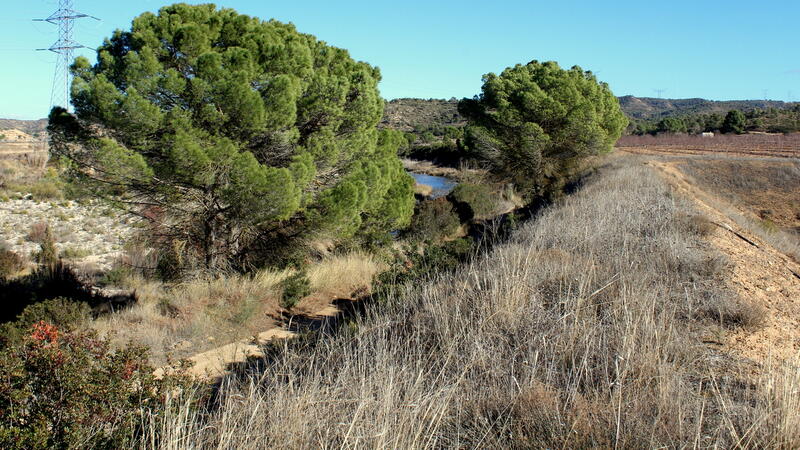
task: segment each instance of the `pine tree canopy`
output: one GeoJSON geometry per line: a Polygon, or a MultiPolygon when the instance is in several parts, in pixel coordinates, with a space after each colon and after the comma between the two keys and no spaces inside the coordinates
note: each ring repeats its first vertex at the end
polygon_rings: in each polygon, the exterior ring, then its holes
{"type": "Polygon", "coordinates": [[[494,171],[510,180],[530,195],[540,195],[561,185],[582,158],[611,151],[628,122],[607,84],[599,82],[593,74],[576,66],[568,70],[563,69],[555,62],[533,61],[525,65],[518,65],[505,69],[499,76],[491,73],[484,76],[481,94],[473,99],[461,100],[459,110],[469,121],[465,136],[466,146],[473,155],[487,162],[494,171]]]}
{"type": "Polygon", "coordinates": [[[72,67],[74,116],[57,107],[50,115],[52,149],[71,163],[75,174],[101,192],[112,194],[144,216],[157,219],[156,236],[163,241],[181,241],[188,256],[197,256],[208,268],[246,260],[252,248],[264,251],[319,234],[341,238],[348,237],[368,226],[389,230],[407,225],[413,210],[412,178],[405,173],[396,155],[397,139],[389,132],[379,132],[376,126],[382,117],[384,102],[378,92],[379,69],[352,59],[346,50],[332,47],[312,36],[297,32],[293,25],[251,17],[210,5],[177,4],[135,18],[129,31],[118,30],[100,46],[96,65],[79,56],[72,67]]]}

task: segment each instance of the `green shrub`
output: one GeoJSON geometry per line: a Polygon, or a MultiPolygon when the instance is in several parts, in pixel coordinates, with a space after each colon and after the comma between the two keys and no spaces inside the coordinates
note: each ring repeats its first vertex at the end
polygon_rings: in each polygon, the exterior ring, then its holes
{"type": "Polygon", "coordinates": [[[24,259],[14,252],[0,246],[0,279],[7,279],[13,276],[25,268],[25,263],[24,259]]]}
{"type": "Polygon", "coordinates": [[[283,288],[282,301],[282,306],[287,309],[291,309],[304,297],[311,293],[310,282],[305,273],[299,272],[289,276],[281,282],[281,287],[283,288]]]}
{"type": "Polygon", "coordinates": [[[456,204],[461,215],[462,220],[468,220],[477,217],[485,217],[494,212],[497,207],[497,201],[496,196],[489,186],[480,184],[462,183],[457,185],[450,195],[456,204]]]}
{"type": "Polygon", "coordinates": [[[63,185],[58,179],[41,179],[27,186],[27,190],[31,193],[33,199],[39,201],[59,199],[64,199],[63,185]]]}
{"type": "Polygon", "coordinates": [[[63,297],[78,301],[87,303],[91,306],[95,306],[105,301],[105,298],[92,292],[90,288],[84,284],[75,272],[58,260],[55,264],[39,266],[34,272],[24,276],[8,280],[0,280],[0,323],[14,321],[29,305],[49,299],[63,297]]]}
{"type": "Polygon", "coordinates": [[[59,260],[59,253],[55,245],[55,241],[48,225],[46,226],[40,242],[40,251],[35,254],[34,258],[36,262],[43,266],[54,266],[59,260]]]}
{"type": "Polygon", "coordinates": [[[28,331],[20,344],[0,351],[0,448],[126,448],[132,446],[144,418],[163,413],[166,409],[165,400],[179,392],[187,392],[190,385],[187,377],[167,374],[158,380],[153,374],[154,368],[148,364],[148,354],[146,348],[132,345],[117,351],[112,351],[107,340],[98,338],[95,332],[70,332],[46,322],[36,322],[28,331]]]}
{"type": "Polygon", "coordinates": [[[437,198],[439,199],[427,200],[420,203],[415,214],[412,218],[412,222],[408,232],[412,238],[423,241],[435,241],[451,235],[456,232],[460,225],[459,217],[452,205],[446,198],[437,198]]]}
{"type": "Polygon", "coordinates": [[[96,282],[100,286],[121,286],[130,274],[131,270],[124,266],[118,265],[113,267],[108,271],[102,274],[101,278],[96,282]]]}
{"type": "Polygon", "coordinates": [[[73,247],[66,247],[61,251],[60,256],[67,259],[79,259],[91,255],[91,251],[85,248],[73,247]]]}
{"type": "Polygon", "coordinates": [[[33,324],[42,321],[52,324],[63,330],[73,331],[78,329],[89,319],[90,307],[86,303],[72,300],[63,297],[59,297],[32,304],[26,307],[14,322],[7,323],[0,326],[1,333],[0,340],[4,346],[15,345],[21,343],[23,337],[33,324]]]}
{"type": "Polygon", "coordinates": [[[435,245],[428,245],[421,254],[415,252],[408,255],[409,259],[400,259],[392,270],[384,272],[378,276],[378,292],[385,292],[392,289],[392,286],[397,286],[407,282],[416,282],[427,277],[457,268],[463,262],[469,259],[475,248],[475,242],[470,236],[435,245]]]}
{"type": "Polygon", "coordinates": [[[52,200],[59,200],[64,198],[64,192],[65,184],[60,178],[58,173],[55,168],[50,167],[42,177],[35,181],[28,183],[8,183],[7,189],[11,191],[30,193],[33,200],[39,201],[52,200]]]}

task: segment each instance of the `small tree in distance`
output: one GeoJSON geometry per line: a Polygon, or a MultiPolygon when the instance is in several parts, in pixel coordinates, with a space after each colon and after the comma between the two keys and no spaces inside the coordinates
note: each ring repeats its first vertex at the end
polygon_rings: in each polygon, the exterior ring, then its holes
{"type": "Polygon", "coordinates": [[[292,25],[262,20],[210,5],[177,4],[135,18],[129,31],[116,31],[98,50],[98,62],[92,66],[86,58],[78,58],[72,67],[74,116],[59,108],[51,111],[49,128],[53,152],[68,162],[74,175],[100,195],[114,199],[151,222],[153,242],[167,249],[184,253],[170,258],[175,261],[193,260],[207,269],[259,264],[281,254],[281,250],[318,233],[344,239],[369,226],[388,231],[408,224],[413,208],[413,180],[404,171],[395,151],[401,139],[377,130],[384,104],[376,86],[381,77],[377,68],[352,60],[346,50],[329,46],[310,35],[298,33],[292,25]]]}
{"type": "Polygon", "coordinates": [[[725,117],[722,126],[721,131],[724,133],[729,133],[742,134],[745,130],[746,122],[746,118],[743,112],[739,110],[730,110],[725,117]]]}
{"type": "Polygon", "coordinates": [[[491,73],[483,77],[482,93],[473,99],[464,99],[459,104],[459,111],[470,121],[465,134],[465,146],[475,157],[486,162],[495,173],[511,181],[529,196],[543,195],[559,190],[568,178],[579,166],[582,158],[611,151],[627,124],[627,120],[621,110],[617,99],[605,83],[598,82],[593,74],[576,66],[568,70],[561,69],[556,62],[533,62],[508,68],[499,75],[491,73]]]}

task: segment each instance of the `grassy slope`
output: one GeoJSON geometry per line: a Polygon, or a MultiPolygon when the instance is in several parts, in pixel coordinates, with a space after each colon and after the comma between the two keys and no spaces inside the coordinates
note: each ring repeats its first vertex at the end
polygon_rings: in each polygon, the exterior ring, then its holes
{"type": "Polygon", "coordinates": [[[715,252],[704,242],[690,206],[672,192],[653,170],[630,160],[619,160],[590,181],[584,189],[521,228],[512,240],[457,272],[406,289],[332,336],[289,343],[276,349],[257,374],[225,383],[219,393],[219,407],[205,420],[190,415],[168,417],[153,424],[171,443],[244,448],[279,447],[548,447],[772,446],[797,447],[798,414],[792,403],[800,379],[767,372],[759,390],[739,375],[740,362],[703,344],[699,336],[741,326],[746,305],[722,287],[726,269],[715,252]]]}

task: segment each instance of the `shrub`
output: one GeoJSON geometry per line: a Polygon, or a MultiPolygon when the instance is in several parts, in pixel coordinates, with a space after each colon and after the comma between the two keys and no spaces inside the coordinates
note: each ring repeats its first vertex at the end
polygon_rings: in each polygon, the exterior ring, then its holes
{"type": "Polygon", "coordinates": [[[408,232],[412,238],[423,241],[434,241],[453,234],[457,230],[460,225],[459,217],[452,205],[445,197],[421,202],[418,207],[416,213],[412,218],[412,222],[408,232]]]}
{"type": "Polygon", "coordinates": [[[42,266],[54,266],[59,260],[59,253],[55,245],[55,241],[50,230],[49,226],[46,226],[40,241],[40,251],[35,254],[35,261],[42,266]]]}
{"type": "Polygon", "coordinates": [[[42,177],[33,182],[17,184],[18,183],[8,183],[8,190],[26,193],[30,193],[33,200],[39,201],[52,200],[59,200],[64,198],[64,183],[60,178],[58,173],[55,168],[50,167],[42,177]]]}
{"type": "Polygon", "coordinates": [[[25,263],[24,259],[14,252],[3,247],[0,247],[0,280],[7,279],[15,275],[25,268],[25,263]]]}
{"type": "Polygon", "coordinates": [[[462,183],[457,185],[450,195],[456,205],[461,217],[462,222],[476,217],[485,217],[491,214],[497,207],[496,197],[489,186],[480,184],[462,183]]]}
{"type": "Polygon", "coordinates": [[[72,300],[63,297],[59,297],[32,304],[26,307],[15,321],[1,325],[2,334],[0,341],[5,346],[13,345],[21,343],[23,337],[33,324],[42,321],[52,324],[65,331],[73,331],[78,329],[89,319],[90,307],[86,303],[72,300]]]}
{"type": "Polygon", "coordinates": [[[125,280],[129,277],[131,273],[130,269],[124,266],[120,265],[116,265],[102,275],[96,283],[100,286],[122,286],[125,280]]]}
{"type": "Polygon", "coordinates": [[[41,244],[44,240],[46,236],[49,231],[49,227],[47,222],[41,222],[33,223],[25,239],[32,242],[41,244]]]}
{"type": "Polygon", "coordinates": [[[105,301],[103,297],[95,293],[81,281],[74,271],[59,261],[54,264],[41,266],[32,273],[12,280],[4,280],[0,281],[0,322],[6,322],[14,320],[30,305],[48,299],[63,297],[73,300],[87,303],[93,307],[105,301]]]}
{"type": "Polygon", "coordinates": [[[690,215],[686,217],[686,223],[687,229],[695,234],[702,236],[707,236],[713,233],[716,228],[717,228],[716,224],[709,219],[705,216],[701,215],[690,215]]]}
{"type": "Polygon", "coordinates": [[[27,190],[31,193],[33,199],[39,201],[62,199],[64,198],[63,185],[58,179],[44,178],[46,179],[41,179],[27,186],[27,190]]]}
{"type": "Polygon", "coordinates": [[[281,287],[283,288],[282,301],[282,306],[287,309],[291,309],[304,297],[311,293],[311,286],[309,280],[304,272],[299,272],[286,277],[281,283],[281,287]]]}
{"type": "Polygon", "coordinates": [[[734,294],[720,296],[714,296],[708,299],[699,309],[697,314],[699,318],[706,318],[718,322],[721,326],[729,328],[735,328],[739,327],[744,328],[753,329],[761,327],[766,322],[768,315],[768,311],[762,306],[739,298],[734,294]]]}
{"type": "Polygon", "coordinates": [[[85,248],[73,247],[66,247],[61,251],[60,256],[67,259],[80,259],[85,257],[91,255],[91,251],[85,248]]]}
{"type": "Polygon", "coordinates": [[[118,351],[112,351],[107,340],[98,338],[95,332],[70,332],[41,320],[29,329],[21,344],[0,351],[0,448],[128,448],[137,435],[143,418],[161,413],[166,409],[165,400],[190,386],[187,377],[167,374],[158,380],[153,374],[154,368],[148,364],[148,354],[145,348],[131,345],[118,351]]]}

